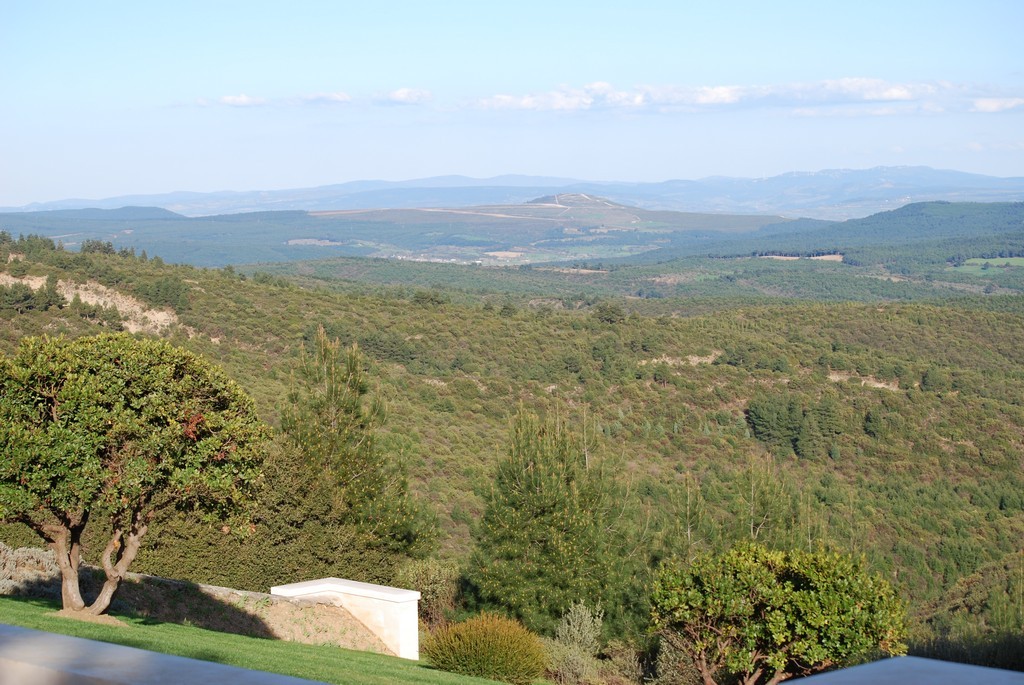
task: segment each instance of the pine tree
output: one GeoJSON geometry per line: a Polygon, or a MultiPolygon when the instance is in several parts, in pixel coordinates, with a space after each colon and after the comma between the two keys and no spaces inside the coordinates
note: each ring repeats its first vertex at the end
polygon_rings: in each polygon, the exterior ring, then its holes
{"type": "Polygon", "coordinates": [[[333,487],[332,520],[346,526],[354,525],[362,534],[367,546],[389,550],[400,556],[420,554],[433,542],[434,532],[427,519],[409,496],[407,482],[401,465],[377,448],[374,434],[384,417],[384,405],[375,398],[366,403],[369,386],[364,376],[362,355],[355,344],[343,353],[338,340],[330,340],[321,325],[311,351],[303,350],[287,405],[282,409],[281,428],[288,441],[303,454],[306,469],[329,481],[333,487]]]}
{"type": "Polygon", "coordinates": [[[614,593],[623,591],[622,579],[616,577],[623,569],[622,545],[617,519],[622,503],[609,472],[591,454],[591,445],[571,433],[560,418],[545,422],[521,410],[512,423],[509,454],[498,466],[480,526],[476,532],[476,546],[468,573],[473,599],[482,608],[503,610],[522,620],[531,630],[551,634],[557,621],[576,601],[591,605],[620,606],[619,600],[609,601],[614,593]]]}

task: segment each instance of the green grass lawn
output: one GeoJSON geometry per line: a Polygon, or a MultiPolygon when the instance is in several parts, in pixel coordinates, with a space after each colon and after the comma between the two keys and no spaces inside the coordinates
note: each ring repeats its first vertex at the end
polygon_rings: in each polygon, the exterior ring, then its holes
{"type": "Polygon", "coordinates": [[[175,624],[155,622],[150,619],[118,616],[126,625],[122,627],[95,624],[57,616],[58,604],[44,600],[0,596],[0,622],[48,632],[113,643],[147,650],[331,683],[358,684],[421,683],[433,685],[493,685],[493,681],[467,677],[430,669],[424,665],[390,656],[347,650],[331,646],[318,646],[235,635],[175,624]]]}

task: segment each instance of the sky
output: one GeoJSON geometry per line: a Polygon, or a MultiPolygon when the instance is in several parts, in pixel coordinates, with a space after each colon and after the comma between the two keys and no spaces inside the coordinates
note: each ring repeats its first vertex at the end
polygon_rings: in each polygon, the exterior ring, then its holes
{"type": "Polygon", "coordinates": [[[601,181],[654,181],[725,176],[756,178],[794,171],[919,165],[1000,176],[1024,176],[1024,3],[1019,0],[806,2],[534,0],[273,2],[221,0],[163,2],[0,0],[0,206],[16,207],[33,202],[180,191],[263,190],[310,187],[364,179],[403,180],[453,174],[484,178],[510,173],[601,181]]]}

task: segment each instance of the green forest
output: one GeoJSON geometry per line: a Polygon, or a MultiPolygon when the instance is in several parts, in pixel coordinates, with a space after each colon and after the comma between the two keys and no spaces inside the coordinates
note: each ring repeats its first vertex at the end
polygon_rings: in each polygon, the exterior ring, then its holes
{"type": "MultiPolygon", "coordinates": [[[[153,527],[131,570],[251,590],[327,574],[396,584],[422,573],[462,594],[440,601],[438,617],[504,608],[542,634],[553,636],[560,616],[578,602],[603,609],[605,642],[640,647],[649,640],[650,589],[660,566],[748,542],[774,549],[843,552],[890,581],[908,606],[911,653],[962,656],[1024,631],[1024,265],[1024,237],[1018,205],[963,206],[933,203],[814,230],[790,223],[732,251],[730,239],[700,253],[644,261],[571,262],[496,268],[353,258],[213,268],[169,263],[155,255],[95,239],[70,252],[49,238],[0,232],[0,353],[12,356],[25,336],[82,336],[121,330],[166,340],[220,365],[253,398],[259,415],[275,432],[257,519],[249,532],[228,531],[182,514],[153,527]],[[552,577],[542,568],[515,598],[501,596],[489,571],[496,546],[492,507],[508,500],[508,469],[529,449],[587,455],[577,486],[556,500],[604,530],[584,526],[565,553],[594,581],[566,585],[557,599],[527,599],[552,577]],[[348,433],[339,445],[303,429],[323,420],[312,389],[324,364],[348,368],[348,433]],[[380,476],[360,490],[345,489],[351,478],[327,456],[340,450],[380,476]]],[[[0,535],[11,546],[34,543],[27,528],[6,525],[0,535]]]]}

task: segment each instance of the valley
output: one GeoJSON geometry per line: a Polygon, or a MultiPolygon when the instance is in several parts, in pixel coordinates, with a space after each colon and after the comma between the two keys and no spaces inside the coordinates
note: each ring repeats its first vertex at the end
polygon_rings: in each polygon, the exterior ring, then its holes
{"type": "MultiPolygon", "coordinates": [[[[919,644],[954,635],[984,636],[1024,628],[1024,607],[1017,601],[1024,579],[1017,571],[1024,525],[1024,377],[1020,205],[932,203],[840,224],[758,224],[766,218],[721,217],[697,256],[665,250],[665,259],[583,259],[499,267],[352,257],[227,266],[178,263],[92,237],[75,253],[46,238],[0,234],[0,352],[10,354],[25,335],[85,335],[122,329],[166,339],[219,363],[255,399],[261,418],[278,428],[289,406],[297,360],[322,326],[329,338],[361,350],[370,390],[388,409],[375,444],[404,476],[434,541],[430,555],[460,567],[471,557],[494,470],[505,454],[515,408],[562,419],[590,440],[592,454],[622,487],[619,531],[637,542],[628,564],[639,579],[670,555],[690,555],[746,539],[787,548],[841,550],[864,558],[906,597],[919,644]]],[[[562,237],[687,236],[692,217],[657,216],[587,198],[563,198],[516,208],[388,213],[387,227],[409,237],[445,216],[452,226],[444,236],[489,236],[474,249],[518,248],[559,222],[562,237]],[[496,243],[503,222],[523,222],[519,240],[496,243]]],[[[253,544],[185,520],[163,522],[138,560],[138,570],[255,591],[279,580],[253,544]]],[[[314,532],[281,523],[277,493],[268,490],[263,527],[293,562],[343,576],[345,560],[318,557],[302,541],[314,532]]],[[[366,214],[333,214],[316,217],[239,217],[237,226],[274,226],[292,221],[296,236],[313,221],[368,227],[366,214]]],[[[644,604],[616,609],[615,630],[627,634],[643,621],[644,604]]],[[[139,224],[184,221],[146,210],[131,210],[139,224]]],[[[28,540],[24,530],[9,526],[0,531],[11,543],[28,540]]]]}

